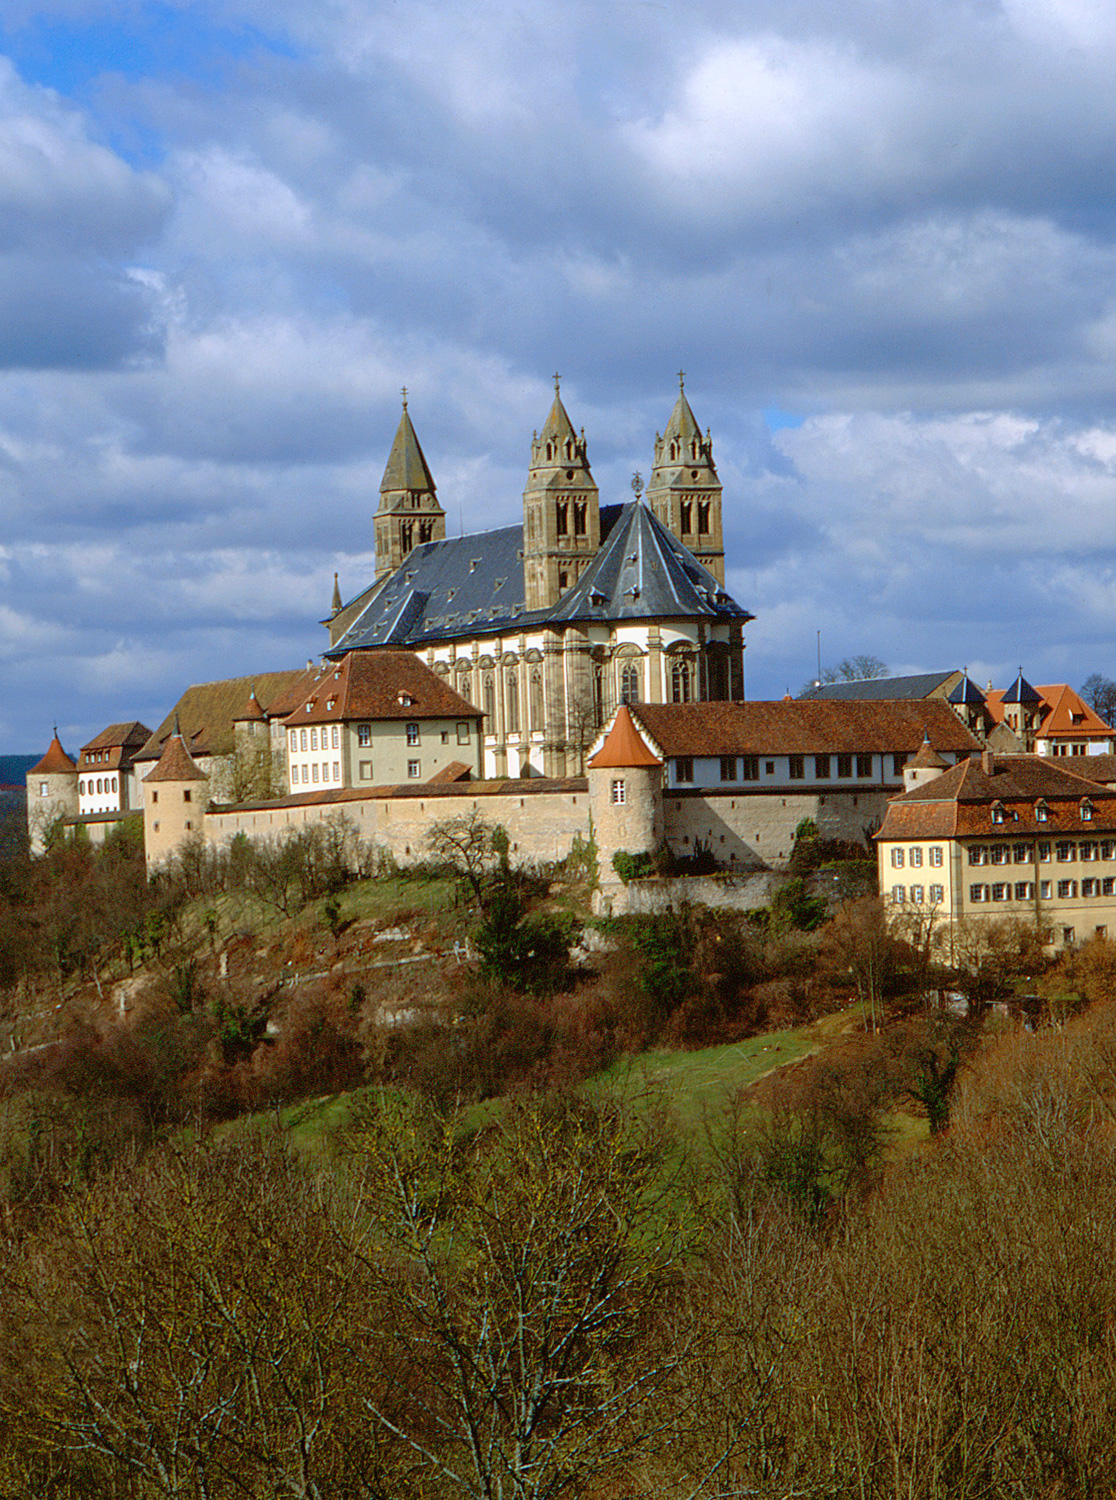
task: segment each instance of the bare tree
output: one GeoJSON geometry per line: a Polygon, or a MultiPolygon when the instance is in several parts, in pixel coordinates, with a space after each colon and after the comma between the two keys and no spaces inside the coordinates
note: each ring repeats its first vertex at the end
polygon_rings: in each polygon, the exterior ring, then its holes
{"type": "Polygon", "coordinates": [[[850,682],[884,678],[889,675],[889,669],[886,663],[876,656],[867,654],[859,654],[845,658],[835,666],[824,669],[821,676],[821,683],[850,682]]]}
{"type": "Polygon", "coordinates": [[[1083,683],[1080,689],[1081,697],[1101,718],[1111,725],[1116,714],[1116,682],[1098,673],[1093,673],[1083,683]]]}
{"type": "Polygon", "coordinates": [[[470,887],[479,906],[484,904],[485,878],[499,855],[501,846],[506,850],[506,837],[501,839],[502,829],[486,820],[477,807],[468,812],[440,820],[430,827],[426,836],[426,846],[438,860],[450,866],[470,887]]]}

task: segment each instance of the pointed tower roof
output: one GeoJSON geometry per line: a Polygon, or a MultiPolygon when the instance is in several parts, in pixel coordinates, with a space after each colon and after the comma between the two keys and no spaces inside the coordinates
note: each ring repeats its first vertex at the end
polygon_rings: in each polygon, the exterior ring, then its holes
{"type": "Polygon", "coordinates": [[[234,722],[257,721],[265,721],[266,717],[259,702],[254,685],[253,684],[245,707],[235,715],[234,722]]]}
{"type": "Polygon", "coordinates": [[[144,779],[145,782],[172,781],[176,782],[208,780],[208,776],[196,765],[187,748],[180,731],[177,712],[173,732],[168,739],[159,761],[144,779]]]}
{"type": "Polygon", "coordinates": [[[331,617],[340,612],[343,607],[343,603],[341,593],[339,586],[339,575],[335,571],[333,592],[331,604],[331,617]]]}
{"type": "Polygon", "coordinates": [[[701,440],[701,432],[684,391],[684,375],[679,372],[679,394],[663,435],[666,439],[677,438],[686,444],[695,437],[701,440]]]}
{"type": "Polygon", "coordinates": [[[1012,686],[1002,695],[1001,702],[1005,703],[1036,704],[1042,701],[1041,695],[1025,679],[1020,668],[1016,679],[1012,686]]]}
{"type": "Polygon", "coordinates": [[[589,762],[590,769],[628,768],[661,765],[660,758],[651,751],[640,734],[627,706],[622,704],[617,711],[614,721],[600,749],[589,762]]]}
{"type": "Polygon", "coordinates": [[[916,753],[907,763],[909,767],[918,769],[946,770],[950,764],[932,748],[928,733],[925,733],[922,745],[916,753]]]}
{"type": "Polygon", "coordinates": [[[61,745],[56,727],[46,753],[40,760],[27,774],[31,775],[76,772],[75,762],[70,758],[61,745]]]}
{"type": "Polygon", "coordinates": [[[380,487],[381,494],[394,491],[435,491],[435,485],[408,412],[406,399],[404,398],[403,409],[380,487]]]}
{"type": "Polygon", "coordinates": [[[977,706],[985,704],[986,700],[984,693],[968,676],[966,671],[960,681],[947,696],[947,701],[953,705],[966,705],[977,706]]]}
{"type": "Polygon", "coordinates": [[[555,397],[545,424],[540,435],[540,441],[555,441],[570,438],[576,439],[576,432],[560,397],[560,379],[556,374],[554,378],[555,388],[555,397]]]}

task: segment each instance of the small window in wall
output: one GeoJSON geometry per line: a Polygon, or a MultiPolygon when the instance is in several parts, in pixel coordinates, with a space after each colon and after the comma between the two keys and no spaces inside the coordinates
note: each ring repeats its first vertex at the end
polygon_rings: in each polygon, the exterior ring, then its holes
{"type": "Polygon", "coordinates": [[[691,701],[692,695],[692,677],[690,665],[684,661],[677,661],[672,665],[671,678],[671,684],[672,702],[677,703],[687,703],[691,701]]]}
{"type": "Polygon", "coordinates": [[[837,763],[837,774],[838,778],[847,778],[852,776],[853,772],[853,759],[852,755],[840,754],[836,757],[837,763]]]}
{"type": "Polygon", "coordinates": [[[312,766],[312,782],[316,784],[319,782],[319,768],[318,763],[315,762],[312,766]]]}
{"type": "Polygon", "coordinates": [[[622,667],[620,683],[621,701],[626,704],[640,702],[640,669],[635,663],[627,663],[622,667]]]}
{"type": "Polygon", "coordinates": [[[456,724],[456,738],[459,745],[464,744],[468,744],[470,739],[470,728],[468,722],[461,721],[456,724]]]}
{"type": "Polygon", "coordinates": [[[873,758],[871,754],[865,755],[858,754],[856,757],[856,771],[857,777],[862,779],[871,778],[873,773],[873,758]]]}
{"type": "Polygon", "coordinates": [[[980,884],[975,884],[970,886],[969,896],[972,903],[980,903],[987,900],[988,887],[980,884]]]}
{"type": "Polygon", "coordinates": [[[519,726],[518,678],[516,668],[512,667],[506,671],[505,678],[506,727],[509,732],[519,732],[519,726]]]}
{"type": "Polygon", "coordinates": [[[339,726],[333,724],[332,728],[331,739],[331,748],[335,749],[339,748],[339,726]]]}
{"type": "Polygon", "coordinates": [[[830,764],[832,758],[828,755],[815,755],[813,758],[815,779],[828,779],[831,774],[830,764]]]}
{"type": "Polygon", "coordinates": [[[333,762],[333,780],[337,782],[341,781],[340,762],[333,762]]]}
{"type": "Polygon", "coordinates": [[[694,778],[692,757],[680,757],[675,760],[675,780],[679,783],[692,783],[694,778]]]}
{"type": "Polygon", "coordinates": [[[910,888],[910,897],[912,902],[916,904],[923,904],[924,900],[924,887],[921,885],[912,885],[910,888]]]}
{"type": "Polygon", "coordinates": [[[790,755],[788,768],[790,779],[803,779],[805,775],[805,758],[801,755],[790,755]]]}
{"type": "Polygon", "coordinates": [[[310,731],[310,745],[309,747],[311,751],[317,751],[318,747],[318,732],[316,727],[312,727],[310,731]]]}
{"type": "Polygon", "coordinates": [[[359,747],[367,747],[371,745],[371,724],[365,723],[358,725],[357,735],[359,747]]]}
{"type": "Polygon", "coordinates": [[[611,783],[611,802],[615,805],[621,805],[626,803],[626,784],[624,779],[613,779],[611,783]]]}
{"type": "Polygon", "coordinates": [[[931,846],[929,850],[929,865],[936,868],[942,867],[943,861],[943,851],[942,846],[931,846]]]}
{"type": "Polygon", "coordinates": [[[192,794],[190,790],[186,789],[183,793],[183,801],[187,803],[191,802],[192,798],[192,794]]]}
{"type": "Polygon", "coordinates": [[[415,779],[420,776],[420,761],[416,759],[412,759],[407,762],[408,770],[408,778],[415,779]]]}
{"type": "Polygon", "coordinates": [[[901,775],[909,757],[906,752],[895,752],[892,757],[892,764],[893,774],[897,776],[901,775]]]}
{"type": "Polygon", "coordinates": [[[158,804],[158,793],[156,790],[152,790],[151,795],[151,799],[153,804],[158,804]]]}
{"type": "Polygon", "coordinates": [[[892,897],[895,903],[902,904],[906,901],[906,890],[904,885],[895,885],[892,890],[892,897]]]}
{"type": "Polygon", "coordinates": [[[909,859],[911,867],[921,867],[923,862],[923,852],[921,848],[916,846],[909,849],[909,859]]]}
{"type": "Polygon", "coordinates": [[[114,793],[118,791],[117,782],[117,778],[113,777],[111,780],[111,789],[114,793]]]}
{"type": "Polygon", "coordinates": [[[303,728],[300,734],[300,746],[302,751],[306,751],[308,748],[308,737],[307,730],[303,728]]]}
{"type": "Polygon", "coordinates": [[[680,528],[683,534],[692,534],[692,502],[682,502],[680,506],[680,528]]]}
{"type": "Polygon", "coordinates": [[[556,507],[556,534],[560,537],[565,537],[568,533],[568,502],[559,502],[556,507]]]}
{"type": "Polygon", "coordinates": [[[186,831],[191,831],[193,826],[191,820],[186,820],[185,825],[186,831]]]}
{"type": "Polygon", "coordinates": [[[585,536],[587,532],[587,502],[574,502],[574,536],[585,536]]]}
{"type": "Polygon", "coordinates": [[[360,761],[358,771],[359,779],[367,781],[372,779],[372,763],[369,761],[360,761]]]}
{"type": "Polygon", "coordinates": [[[745,781],[759,781],[759,760],[757,756],[744,756],[742,759],[742,779],[745,781]]]}
{"type": "Polygon", "coordinates": [[[720,761],[720,778],[722,782],[737,780],[738,764],[735,756],[721,756],[720,761]]]}
{"type": "Polygon", "coordinates": [[[412,722],[406,724],[406,742],[408,746],[414,746],[418,745],[420,741],[418,724],[412,722]]]}
{"type": "Polygon", "coordinates": [[[775,772],[775,764],[774,760],[767,760],[765,763],[765,774],[769,776],[773,776],[775,772]]]}
{"type": "Polygon", "coordinates": [[[932,904],[940,904],[944,898],[944,887],[940,884],[931,884],[929,888],[929,899],[932,904]]]}
{"type": "Polygon", "coordinates": [[[891,867],[898,869],[904,867],[905,859],[905,852],[903,848],[899,847],[893,847],[890,852],[890,857],[891,867]]]}
{"type": "Polygon", "coordinates": [[[702,536],[707,536],[710,532],[710,503],[706,501],[698,503],[698,534],[702,536]]]}

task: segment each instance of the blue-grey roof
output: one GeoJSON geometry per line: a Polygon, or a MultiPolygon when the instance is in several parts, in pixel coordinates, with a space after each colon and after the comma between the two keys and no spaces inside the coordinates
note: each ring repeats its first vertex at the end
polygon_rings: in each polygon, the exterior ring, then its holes
{"type": "Polygon", "coordinates": [[[1025,678],[1020,670],[1017,678],[1013,685],[1002,695],[1001,703],[1038,703],[1042,701],[1041,696],[1025,678]]]}
{"type": "Polygon", "coordinates": [[[948,695],[947,701],[954,706],[961,705],[984,705],[987,701],[985,693],[970,679],[966,673],[948,695]]]}
{"type": "Polygon", "coordinates": [[[851,701],[919,700],[926,698],[940,688],[953,671],[835,682],[813,687],[801,694],[803,698],[851,701]]]}
{"type": "Polygon", "coordinates": [[[551,621],[600,620],[699,616],[745,620],[754,618],[721,589],[715,578],[637,501],[627,505],[600,508],[602,546],[579,582],[550,609],[528,611],[524,604],[523,527],[517,526],[420,545],[385,582],[327,656],[338,657],[351,650],[379,646],[414,647],[445,639],[522,630],[551,621]]]}

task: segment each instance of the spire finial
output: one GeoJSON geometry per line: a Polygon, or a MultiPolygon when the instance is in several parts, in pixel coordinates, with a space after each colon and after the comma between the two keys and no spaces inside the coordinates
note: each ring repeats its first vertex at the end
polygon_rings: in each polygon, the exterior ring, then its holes
{"type": "Polygon", "coordinates": [[[404,385],[401,392],[402,398],[402,407],[405,412],[408,406],[408,391],[406,386],[404,385]]]}
{"type": "Polygon", "coordinates": [[[181,738],[181,733],[179,715],[178,711],[176,708],[172,731],[172,735],[181,738]]]}
{"type": "Polygon", "coordinates": [[[636,497],[637,501],[640,499],[641,493],[644,487],[644,482],[641,474],[638,470],[633,473],[631,481],[631,488],[636,497]]]}
{"type": "Polygon", "coordinates": [[[560,395],[560,374],[556,372],[553,377],[556,398],[560,395]]]}
{"type": "Polygon", "coordinates": [[[685,371],[680,369],[678,375],[680,390],[680,394],[684,393],[684,389],[685,371]]]}

